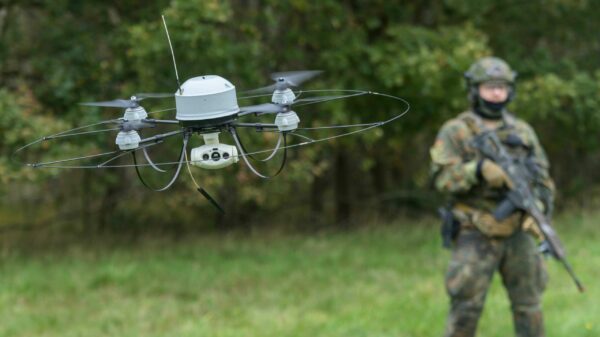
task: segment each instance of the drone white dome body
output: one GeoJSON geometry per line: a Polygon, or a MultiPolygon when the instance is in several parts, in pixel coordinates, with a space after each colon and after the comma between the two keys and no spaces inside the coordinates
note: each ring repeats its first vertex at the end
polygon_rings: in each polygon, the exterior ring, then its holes
{"type": "Polygon", "coordinates": [[[183,122],[204,121],[218,119],[225,119],[227,117],[236,115],[239,111],[236,95],[235,86],[227,80],[219,76],[213,75],[206,75],[189,79],[181,85],[181,93],[179,90],[175,93],[176,107],[176,119],[183,122]]]}
{"type": "Polygon", "coordinates": [[[121,150],[129,150],[134,149],[138,147],[141,140],[141,138],[137,131],[133,130],[129,131],[120,131],[116,138],[115,143],[119,148],[121,150]]]}

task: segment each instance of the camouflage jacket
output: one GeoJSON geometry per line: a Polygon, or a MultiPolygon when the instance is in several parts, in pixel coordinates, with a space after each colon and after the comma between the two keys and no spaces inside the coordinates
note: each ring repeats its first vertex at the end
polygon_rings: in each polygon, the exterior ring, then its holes
{"type": "MultiPolygon", "coordinates": [[[[477,164],[482,158],[481,154],[471,146],[471,140],[483,126],[483,120],[473,112],[467,111],[448,121],[444,124],[438,134],[434,144],[430,150],[432,165],[431,171],[434,185],[438,191],[451,194],[454,201],[488,212],[493,211],[497,205],[505,196],[506,191],[490,188],[477,177],[477,164]]],[[[531,182],[537,197],[542,202],[547,213],[551,212],[554,195],[554,185],[549,175],[549,163],[536,135],[530,125],[509,113],[505,113],[503,120],[495,130],[501,140],[505,140],[509,134],[518,136],[524,145],[517,148],[507,147],[508,151],[514,156],[525,156],[534,163],[538,168],[535,180],[531,182]]]]}

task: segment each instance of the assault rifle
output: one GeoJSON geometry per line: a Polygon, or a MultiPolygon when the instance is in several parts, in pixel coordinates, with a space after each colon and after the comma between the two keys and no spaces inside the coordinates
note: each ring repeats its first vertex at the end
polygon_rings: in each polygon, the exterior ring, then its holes
{"type": "Polygon", "coordinates": [[[501,166],[512,182],[513,186],[507,194],[505,199],[501,201],[493,213],[494,218],[498,221],[502,221],[516,211],[519,210],[526,212],[533,218],[544,237],[546,245],[551,255],[563,265],[575,283],[580,292],[584,292],[585,288],[576,276],[571,266],[566,259],[566,252],[557,234],[551,225],[550,220],[542,211],[538,205],[530,184],[532,180],[532,173],[530,168],[521,160],[512,156],[506,149],[505,146],[493,130],[487,130],[482,132],[473,139],[472,146],[480,151],[483,156],[501,166]]]}

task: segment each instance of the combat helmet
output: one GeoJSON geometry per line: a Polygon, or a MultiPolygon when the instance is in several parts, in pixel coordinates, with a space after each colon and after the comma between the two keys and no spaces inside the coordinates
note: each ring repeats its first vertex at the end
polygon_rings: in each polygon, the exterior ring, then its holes
{"type": "Polygon", "coordinates": [[[484,57],[471,65],[464,75],[469,93],[469,98],[473,105],[475,110],[481,113],[486,117],[493,118],[499,118],[505,105],[509,103],[514,98],[515,92],[515,82],[517,75],[504,60],[496,57],[484,57]],[[484,101],[479,95],[479,84],[488,82],[506,83],[509,87],[509,95],[506,101],[501,103],[493,103],[484,101]]]}

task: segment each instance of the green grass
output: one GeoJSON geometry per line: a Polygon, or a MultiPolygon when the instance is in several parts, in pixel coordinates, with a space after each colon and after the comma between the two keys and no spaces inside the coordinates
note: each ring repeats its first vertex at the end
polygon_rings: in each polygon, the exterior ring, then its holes
{"type": "MultiPolygon", "coordinates": [[[[409,224],[397,223],[343,233],[325,233],[314,235],[262,233],[248,234],[211,235],[174,242],[151,240],[129,247],[110,248],[98,246],[72,245],[59,252],[27,254],[6,254],[0,260],[0,336],[145,336],[278,336],[442,336],[447,310],[447,299],[443,286],[443,275],[450,252],[441,249],[437,226],[430,222],[409,224]]],[[[559,217],[557,227],[569,251],[571,263],[589,290],[580,296],[560,265],[552,260],[548,264],[551,279],[544,298],[547,336],[600,336],[600,292],[598,288],[600,258],[599,229],[600,213],[559,217]]],[[[490,291],[479,330],[479,336],[513,336],[509,304],[497,276],[490,291]]]]}

